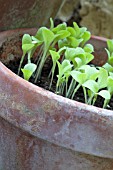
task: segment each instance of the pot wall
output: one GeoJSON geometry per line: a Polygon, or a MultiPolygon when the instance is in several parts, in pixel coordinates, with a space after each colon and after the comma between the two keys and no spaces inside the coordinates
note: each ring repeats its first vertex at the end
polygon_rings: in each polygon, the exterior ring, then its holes
{"type": "Polygon", "coordinates": [[[113,168],[113,160],[111,159],[101,158],[85,154],[79,153],[69,149],[64,148],[59,146],[36,137],[16,127],[9,123],[5,120],[0,117],[0,169],[7,170],[89,170],[112,170],[113,168]]]}
{"type": "MultiPolygon", "coordinates": [[[[22,170],[26,169],[33,170],[76,170],[83,170],[87,169],[94,170],[113,170],[113,112],[111,111],[90,106],[61,97],[34,85],[24,80],[13,73],[0,62],[0,169],[9,170],[22,170]]],[[[4,64],[7,59],[9,60],[15,57],[16,51],[18,57],[21,53],[20,48],[22,43],[17,43],[20,36],[26,32],[33,33],[37,30],[30,30],[19,30],[0,33],[0,38],[1,46],[7,39],[6,49],[2,47],[1,50],[0,58],[4,64]],[[15,48],[14,44],[19,45],[15,48]]],[[[103,44],[99,49],[99,45],[102,42],[97,38],[93,41],[96,49],[96,41],[98,42],[96,51],[103,54],[102,49],[105,44],[105,39],[102,43],[103,44]]]]}
{"type": "Polygon", "coordinates": [[[50,17],[55,17],[61,5],[64,0],[26,0],[17,0],[19,1],[11,0],[0,0],[0,31],[5,30],[17,28],[22,28],[27,27],[25,28],[34,27],[38,27],[43,25],[47,25],[50,17]]]}

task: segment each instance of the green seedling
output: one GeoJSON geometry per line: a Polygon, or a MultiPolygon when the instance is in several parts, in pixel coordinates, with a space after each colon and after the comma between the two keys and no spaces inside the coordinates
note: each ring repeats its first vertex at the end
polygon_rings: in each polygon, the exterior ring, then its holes
{"type": "Polygon", "coordinates": [[[32,76],[35,71],[37,67],[36,65],[32,63],[29,63],[25,65],[23,69],[20,70],[23,72],[24,78],[25,80],[29,81],[30,77],[32,76]]]}
{"type": "Polygon", "coordinates": [[[32,40],[30,35],[28,34],[24,34],[23,38],[22,39],[22,47],[23,53],[20,63],[18,71],[18,76],[20,72],[20,70],[22,66],[23,61],[26,54],[27,53],[34,47],[34,44],[32,44],[32,40]]]}
{"type": "Polygon", "coordinates": [[[87,103],[88,103],[87,99],[87,95],[85,83],[89,80],[94,80],[92,81],[96,80],[97,76],[98,78],[98,74],[99,74],[97,69],[88,65],[84,65],[86,66],[82,66],[79,70],[80,71],[73,71],[72,70],[71,75],[76,82],[78,83],[75,89],[74,90],[73,94],[71,98],[73,99],[74,96],[78,89],[82,86],[84,94],[86,104],[87,103]]]}
{"type": "Polygon", "coordinates": [[[113,40],[107,40],[107,43],[108,49],[106,49],[106,51],[108,55],[108,59],[107,63],[111,65],[112,67],[113,65],[113,40]]]}
{"type": "Polygon", "coordinates": [[[24,60],[25,55],[28,54],[28,63],[32,62],[31,61],[31,58],[33,55],[37,47],[41,45],[42,43],[43,42],[37,39],[34,39],[33,37],[28,34],[24,34],[23,38],[22,39],[22,47],[23,53],[20,63],[18,71],[18,75],[19,75],[21,67],[22,67],[22,64],[24,60]]]}
{"type": "Polygon", "coordinates": [[[109,90],[102,90],[97,94],[100,95],[103,99],[104,97],[104,101],[103,108],[106,108],[110,100],[111,96],[109,90]]]}
{"type": "Polygon", "coordinates": [[[84,49],[84,51],[91,54],[93,51],[94,53],[94,47],[90,44],[86,44],[83,49],[84,49]]]}
{"type": "Polygon", "coordinates": [[[109,77],[108,75],[107,82],[107,89],[109,93],[110,97],[107,99],[106,100],[104,103],[104,108],[107,107],[108,104],[110,100],[113,95],[113,72],[109,77]]]}
{"type": "Polygon", "coordinates": [[[33,36],[28,34],[24,34],[22,41],[22,47],[23,53],[18,70],[18,76],[22,70],[24,80],[25,78],[28,82],[33,75],[33,78],[35,83],[41,78],[42,72],[46,61],[51,57],[52,62],[52,66],[48,77],[50,81],[49,89],[51,90],[53,81],[57,76],[56,89],[56,93],[73,99],[77,92],[80,87],[84,88],[83,89],[84,97],[86,103],[94,105],[97,99],[98,95],[104,99],[103,108],[106,108],[113,94],[113,90],[112,86],[113,82],[113,40],[108,40],[107,43],[108,49],[106,49],[108,55],[108,59],[106,63],[101,67],[97,67],[89,65],[89,64],[94,58],[93,54],[94,50],[93,46],[87,43],[91,36],[91,34],[85,26],[81,28],[74,22],[72,28],[65,23],[59,24],[58,26],[54,26],[54,21],[50,17],[50,30],[46,27],[42,27],[38,29],[37,33],[33,36]],[[35,62],[31,64],[31,59],[37,50],[37,57],[35,57],[35,62]],[[23,68],[23,62],[25,57],[27,57],[27,63],[23,68]],[[58,73],[57,71],[58,68],[58,73]]]}
{"type": "Polygon", "coordinates": [[[38,33],[37,33],[36,37],[41,37],[39,38],[43,39],[44,46],[43,47],[43,52],[39,66],[36,74],[35,83],[39,77],[39,80],[41,75],[42,69],[47,58],[47,54],[49,50],[49,48],[55,37],[53,32],[50,30],[44,27],[42,27],[41,31],[38,33]]]}
{"type": "Polygon", "coordinates": [[[109,72],[107,73],[112,72],[113,72],[113,68],[109,63],[105,63],[103,66],[103,68],[104,68],[109,72]]]}
{"type": "Polygon", "coordinates": [[[70,75],[71,70],[73,66],[70,62],[69,60],[64,59],[61,65],[59,61],[57,61],[59,74],[57,76],[58,78],[56,88],[56,93],[58,93],[63,94],[65,85],[66,85],[66,90],[67,92],[67,87],[68,79],[70,75]]]}
{"type": "Polygon", "coordinates": [[[111,76],[109,76],[107,80],[107,88],[110,93],[111,97],[113,94],[113,77],[111,76]]]}
{"type": "Polygon", "coordinates": [[[53,79],[56,66],[57,63],[60,58],[60,56],[58,52],[50,50],[50,53],[52,58],[53,64],[52,69],[51,73],[52,71],[52,75],[50,84],[49,89],[51,89],[51,87],[53,79]]]}
{"type": "MultiPolygon", "coordinates": [[[[84,73],[82,73],[78,71],[73,71],[72,70],[71,75],[76,82],[78,82],[78,83],[75,89],[74,90],[73,94],[71,98],[72,100],[73,98],[75,95],[75,94],[82,85],[86,80],[87,79],[87,75],[84,73]]],[[[85,96],[85,100],[87,104],[86,94],[85,89],[85,88],[83,88],[85,96]]]]}
{"type": "Polygon", "coordinates": [[[88,64],[94,57],[93,55],[89,53],[84,51],[85,50],[80,47],[74,48],[68,48],[68,46],[65,52],[65,58],[72,62],[73,64],[75,69],[79,68],[80,66],[88,64]]]}
{"type": "Polygon", "coordinates": [[[105,107],[106,100],[108,100],[108,95],[105,95],[109,93],[107,90],[102,90],[102,89],[107,87],[107,83],[108,73],[104,68],[100,68],[98,75],[99,76],[94,78],[97,78],[97,81],[93,80],[90,79],[83,84],[83,86],[87,88],[88,89],[88,93],[89,97],[88,104],[90,104],[94,105],[96,100],[97,100],[97,96],[99,95],[105,99],[105,101],[103,107],[105,107]]]}

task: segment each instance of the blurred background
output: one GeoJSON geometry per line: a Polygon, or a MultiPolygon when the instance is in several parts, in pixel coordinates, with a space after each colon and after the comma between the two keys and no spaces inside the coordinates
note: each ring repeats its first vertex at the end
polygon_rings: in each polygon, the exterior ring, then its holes
{"type": "Polygon", "coordinates": [[[86,26],[88,29],[92,34],[102,36],[108,38],[113,38],[113,0],[42,0],[44,1],[38,0],[24,0],[26,1],[21,0],[15,1],[17,0],[0,0],[0,31],[2,31],[10,29],[30,27],[37,27],[37,28],[44,25],[48,25],[49,21],[50,16],[51,17],[55,18],[56,15],[55,25],[63,21],[67,22],[69,24],[67,25],[72,25],[73,21],[77,22],[79,26],[86,26]]]}
{"type": "Polygon", "coordinates": [[[57,20],[60,21],[65,21],[70,25],[72,25],[72,22],[75,21],[81,26],[86,26],[91,33],[95,35],[97,35],[108,38],[113,38],[113,0],[65,0],[64,4],[59,12],[57,16],[57,20]]]}

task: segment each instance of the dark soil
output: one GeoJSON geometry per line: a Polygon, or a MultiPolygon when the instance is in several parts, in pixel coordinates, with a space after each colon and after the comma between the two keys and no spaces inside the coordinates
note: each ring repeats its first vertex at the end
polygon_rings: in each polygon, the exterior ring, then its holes
{"type": "MultiPolygon", "coordinates": [[[[36,85],[41,87],[47,90],[49,90],[50,79],[49,81],[48,77],[49,73],[52,63],[50,60],[50,58],[45,64],[44,68],[43,69],[41,79],[36,82],[38,83],[35,83],[36,85]],[[48,67],[49,64],[49,69],[48,67]]],[[[20,60],[15,60],[17,61],[13,60],[15,61],[10,61],[8,65],[6,65],[7,67],[15,73],[17,74],[19,64],[20,60]]],[[[74,98],[74,100],[84,103],[84,97],[82,88],[80,88],[76,94],[74,98]]],[[[95,106],[100,107],[102,108],[103,104],[104,101],[102,97],[98,97],[96,102],[95,105],[95,106]]],[[[56,86],[56,78],[54,78],[53,84],[51,90],[53,92],[55,92],[56,86]]],[[[112,98],[107,109],[112,110],[113,110],[113,98],[112,98]]],[[[31,82],[34,84],[34,78],[31,78],[30,81],[31,82]]],[[[20,75],[22,78],[22,73],[20,75]]],[[[23,66],[25,63],[24,61],[23,66]]]]}
{"type": "MultiPolygon", "coordinates": [[[[42,75],[41,74],[41,79],[36,82],[38,83],[34,83],[34,78],[32,78],[34,77],[30,78],[30,82],[32,82],[32,83],[37,85],[38,86],[39,86],[48,90],[49,88],[50,80],[48,78],[49,72],[51,68],[52,64],[52,63],[49,58],[48,60],[45,64],[43,68],[42,75]]],[[[17,74],[20,61],[20,59],[18,59],[10,61],[8,64],[5,64],[8,68],[16,74],[17,74]]],[[[54,92],[55,90],[56,81],[53,81],[53,85],[51,91],[54,92]]],[[[27,62],[26,57],[22,65],[22,69],[27,62]]],[[[23,77],[22,73],[20,70],[20,75],[18,76],[23,77]]],[[[33,61],[31,62],[36,64],[37,61],[31,60],[33,61]]]]}

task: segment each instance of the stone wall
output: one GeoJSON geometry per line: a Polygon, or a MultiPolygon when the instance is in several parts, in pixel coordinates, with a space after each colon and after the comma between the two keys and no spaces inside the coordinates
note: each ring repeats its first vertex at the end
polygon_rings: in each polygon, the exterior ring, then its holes
{"type": "Polygon", "coordinates": [[[76,10],[79,10],[79,18],[81,18],[80,22],[79,20],[79,25],[84,26],[85,26],[90,30],[92,34],[101,36],[109,38],[113,38],[113,0],[70,0],[72,1],[66,0],[64,5],[58,15],[59,18],[63,21],[68,21],[74,13],[75,16],[76,14],[76,10]]]}

